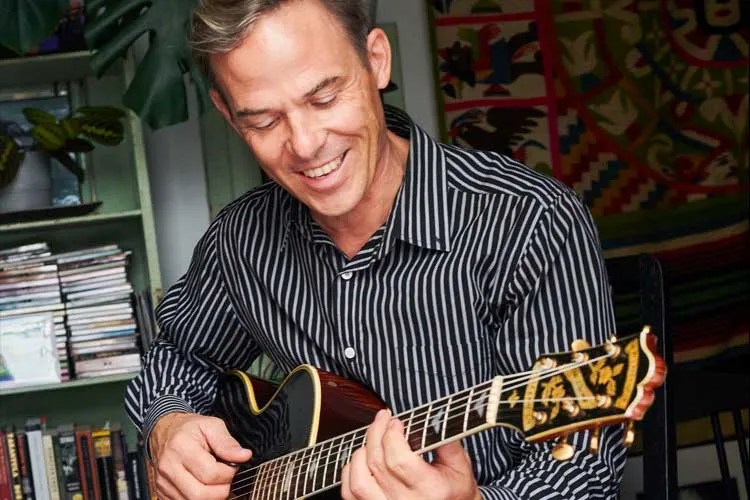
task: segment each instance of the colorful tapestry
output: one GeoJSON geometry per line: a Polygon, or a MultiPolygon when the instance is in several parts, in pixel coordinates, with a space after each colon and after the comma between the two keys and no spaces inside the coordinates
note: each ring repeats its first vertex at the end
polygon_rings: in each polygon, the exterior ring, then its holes
{"type": "Polygon", "coordinates": [[[748,157],[748,58],[750,2],[733,0],[435,0],[430,3],[440,110],[444,139],[460,146],[502,151],[539,170],[550,173],[576,190],[594,214],[607,257],[652,251],[662,260],[668,280],[672,331],[676,362],[697,362],[747,351],[750,334],[750,256],[748,157]]]}

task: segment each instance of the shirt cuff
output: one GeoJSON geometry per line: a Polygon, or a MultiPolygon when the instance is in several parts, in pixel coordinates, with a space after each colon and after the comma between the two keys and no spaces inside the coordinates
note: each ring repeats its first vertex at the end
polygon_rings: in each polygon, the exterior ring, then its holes
{"type": "Polygon", "coordinates": [[[147,459],[153,464],[149,444],[149,437],[158,419],[170,413],[194,413],[193,409],[188,403],[178,396],[170,395],[165,395],[156,399],[149,408],[145,416],[141,430],[144,441],[147,459]]]}

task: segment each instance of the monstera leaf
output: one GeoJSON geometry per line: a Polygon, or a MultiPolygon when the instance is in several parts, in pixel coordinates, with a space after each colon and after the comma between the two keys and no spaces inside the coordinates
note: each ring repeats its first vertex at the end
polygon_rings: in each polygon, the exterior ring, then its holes
{"type": "Polygon", "coordinates": [[[208,105],[207,86],[203,76],[192,60],[187,42],[191,11],[197,0],[92,0],[86,4],[89,15],[95,19],[88,24],[85,34],[89,47],[97,50],[91,63],[99,76],[143,34],[148,33],[149,47],[136,69],[135,74],[123,98],[124,104],[133,110],[153,128],[158,128],[184,121],[188,119],[187,94],[183,77],[186,72],[193,78],[201,113],[208,105]]]}
{"type": "Polygon", "coordinates": [[[55,31],[62,16],[69,4],[69,0],[1,0],[0,5],[0,44],[19,54],[24,54],[55,31]]]}

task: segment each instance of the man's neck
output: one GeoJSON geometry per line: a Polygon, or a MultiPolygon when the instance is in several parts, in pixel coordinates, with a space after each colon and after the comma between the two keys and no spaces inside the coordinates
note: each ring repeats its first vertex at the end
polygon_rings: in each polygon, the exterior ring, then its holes
{"type": "Polygon", "coordinates": [[[331,238],[339,250],[351,259],[361,250],[370,238],[385,222],[390,214],[403,179],[409,150],[409,141],[388,131],[383,153],[384,163],[378,170],[368,191],[355,210],[343,216],[338,217],[324,218],[312,215],[316,221],[331,238]]]}

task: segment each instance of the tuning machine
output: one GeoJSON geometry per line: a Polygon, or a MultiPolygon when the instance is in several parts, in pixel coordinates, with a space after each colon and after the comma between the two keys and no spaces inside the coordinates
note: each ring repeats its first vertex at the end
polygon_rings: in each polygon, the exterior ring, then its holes
{"type": "Polygon", "coordinates": [[[633,420],[628,421],[623,439],[623,444],[626,448],[630,448],[633,444],[635,439],[634,422],[633,420]]]}
{"type": "Polygon", "coordinates": [[[592,432],[589,444],[589,450],[591,454],[598,454],[600,442],[600,437],[601,427],[595,427],[592,432]]]}
{"type": "Polygon", "coordinates": [[[579,363],[583,363],[589,359],[589,355],[585,351],[591,348],[591,346],[586,340],[580,339],[576,339],[571,345],[571,349],[573,352],[572,358],[574,362],[579,363]]]}
{"type": "Polygon", "coordinates": [[[566,461],[573,457],[575,451],[572,445],[567,441],[568,438],[568,434],[563,434],[558,441],[551,450],[551,454],[553,458],[559,461],[566,461]]]}

